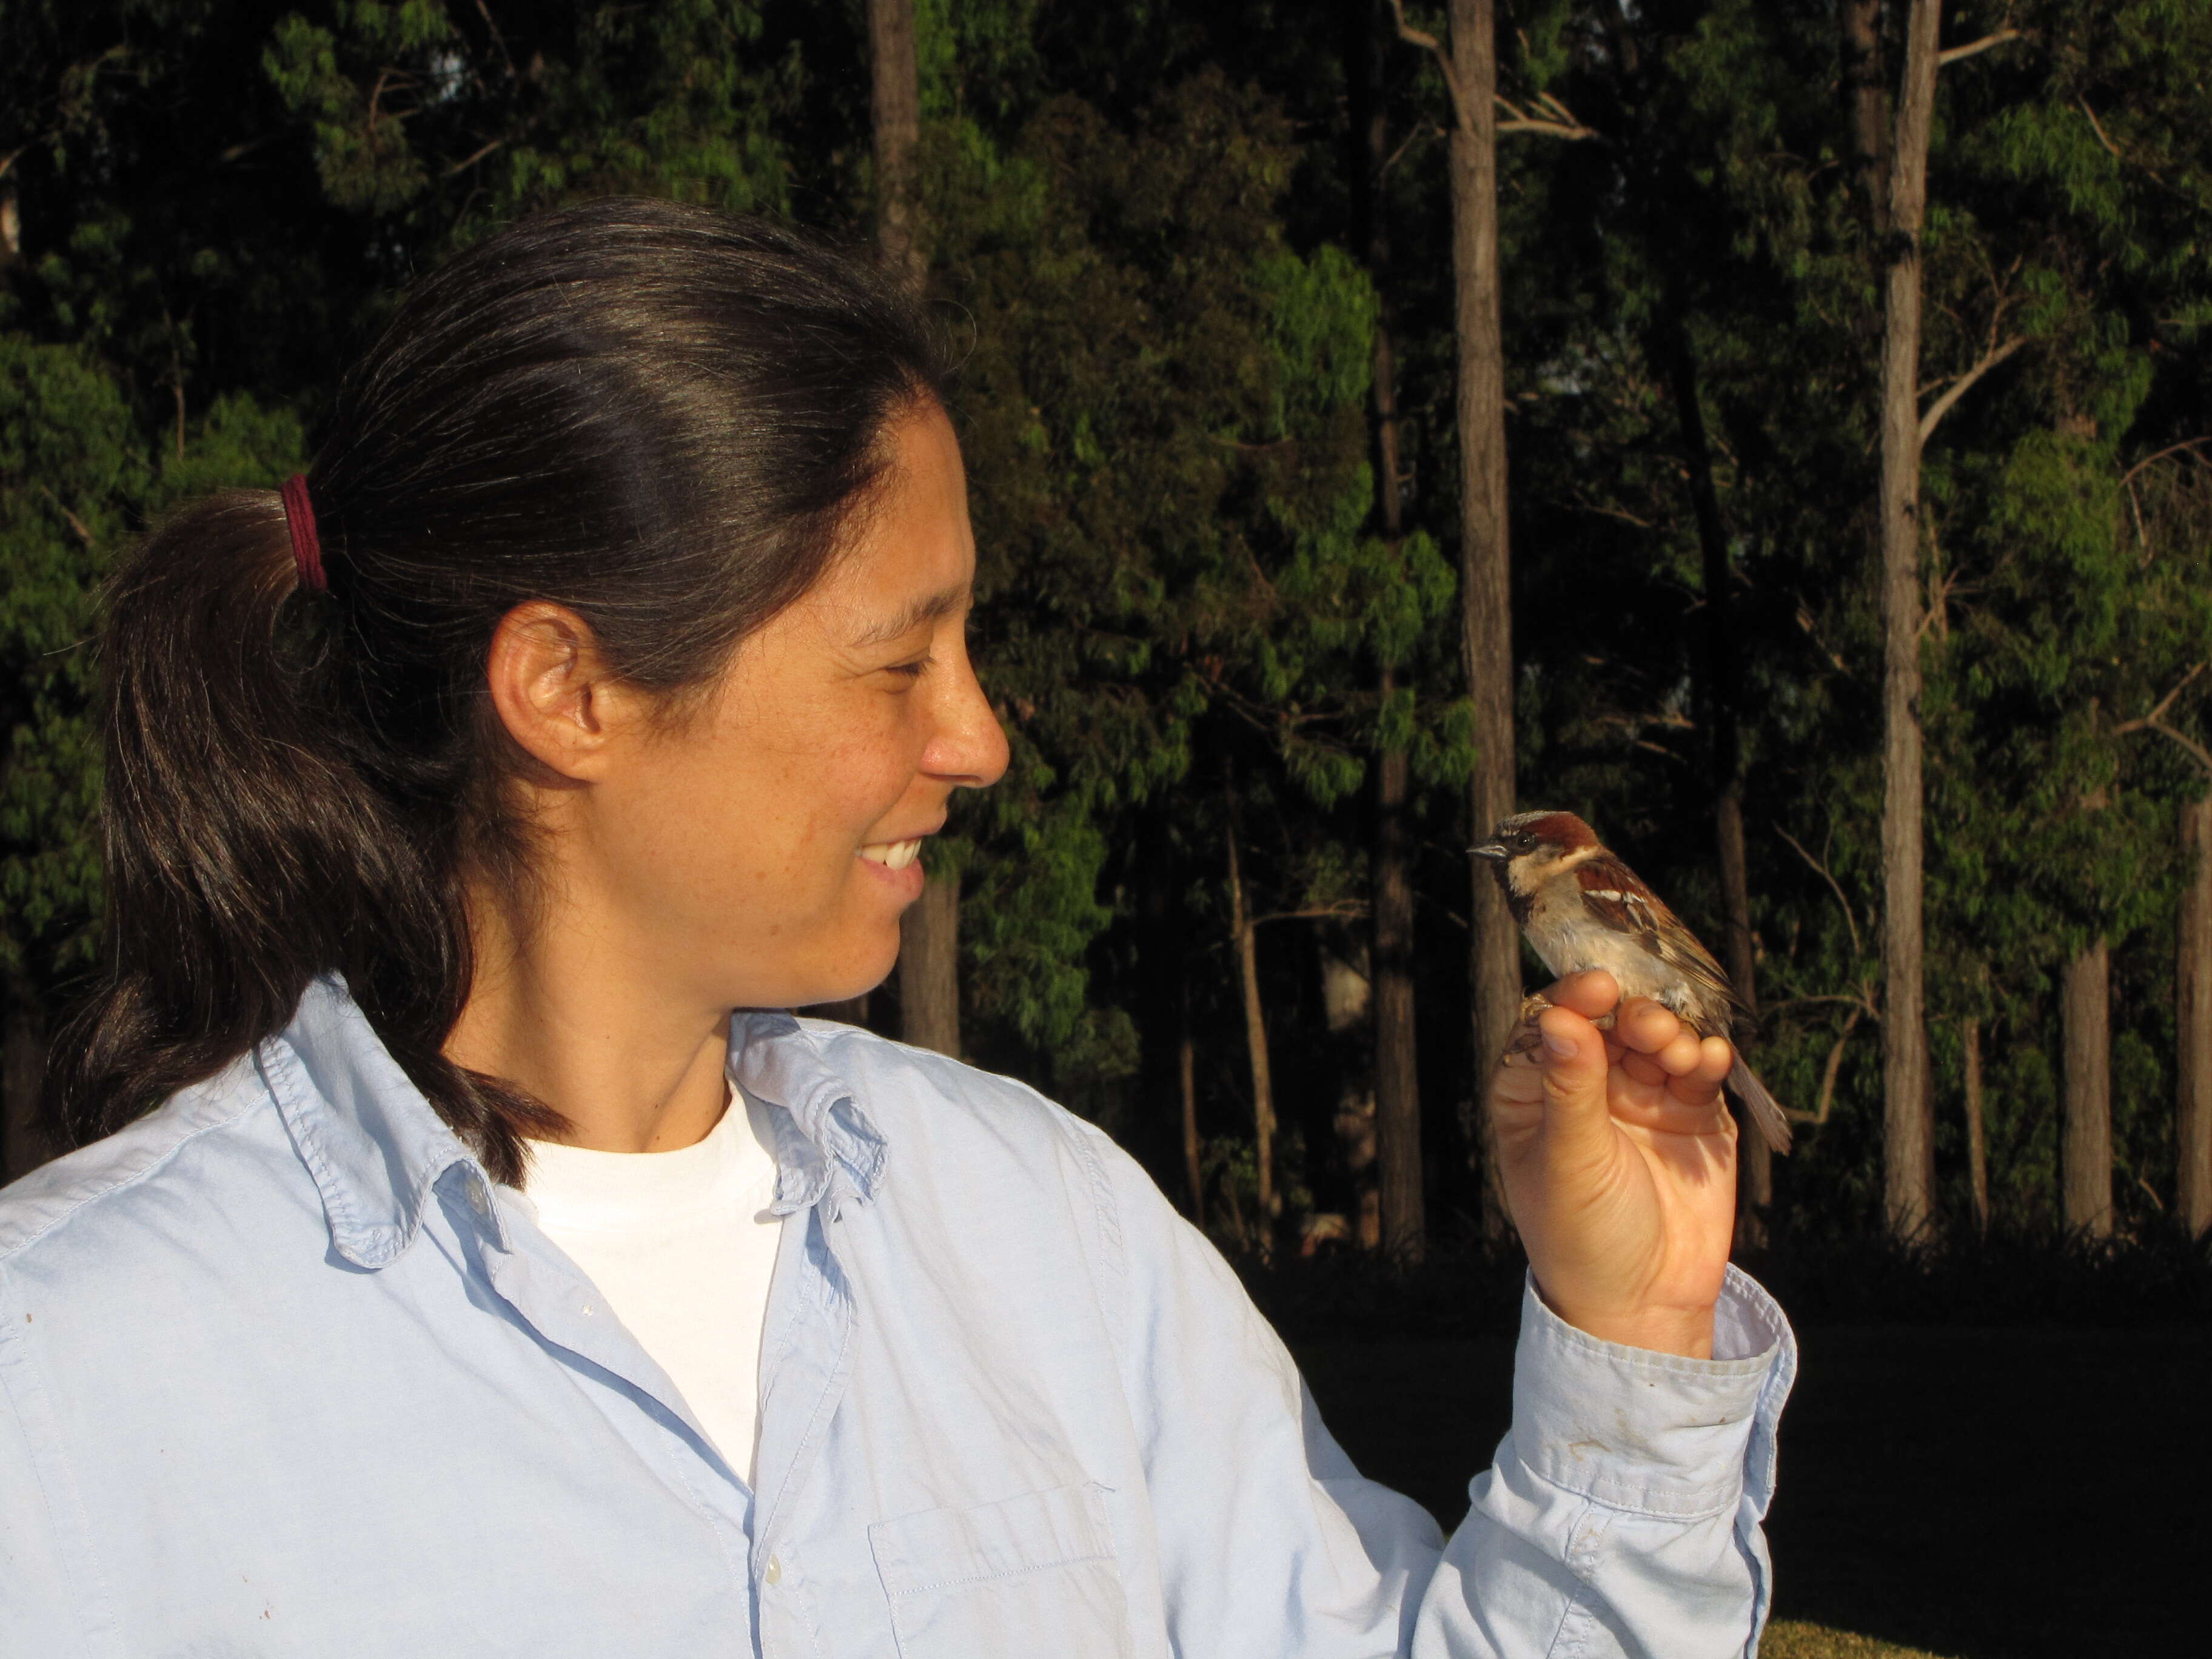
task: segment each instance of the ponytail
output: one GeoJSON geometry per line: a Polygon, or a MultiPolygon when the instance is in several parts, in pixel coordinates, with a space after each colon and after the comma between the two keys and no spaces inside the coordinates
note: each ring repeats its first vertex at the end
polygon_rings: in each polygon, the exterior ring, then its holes
{"type": "Polygon", "coordinates": [[[496,623],[518,604],[544,598],[580,614],[619,673],[670,696],[709,680],[740,640],[819,579],[845,516],[878,477],[889,420],[942,383],[935,340],[915,307],[864,264],[776,227],[670,204],[610,200],[542,216],[490,237],[420,284],[340,394],[331,434],[304,484],[319,532],[312,573],[277,491],[230,491],[181,510],[148,536],[111,586],[103,634],[106,927],[100,982],[56,1044],[50,1084],[59,1120],[77,1140],[109,1132],[282,1031],[313,978],[336,970],[395,1060],[498,1181],[520,1184],[524,1135],[558,1133],[563,1120],[514,1085],[460,1067],[443,1054],[473,981],[465,893],[470,878],[526,883],[529,851],[501,787],[514,756],[483,687],[496,623]]]}
{"type": "Polygon", "coordinates": [[[466,921],[434,825],[410,821],[351,764],[328,700],[330,639],[313,592],[301,584],[284,502],[275,491],[228,491],[182,510],[150,535],[111,586],[103,643],[107,768],[103,815],[109,951],[105,985],[56,1044],[58,1115],[77,1140],[106,1133],[218,1069],[286,1024],[311,979],[336,966],[395,1058],[449,1123],[486,1155],[495,1179],[520,1178],[516,1130],[544,1133],[562,1127],[557,1115],[515,1090],[457,1066],[441,1054],[471,981],[466,921]]]}

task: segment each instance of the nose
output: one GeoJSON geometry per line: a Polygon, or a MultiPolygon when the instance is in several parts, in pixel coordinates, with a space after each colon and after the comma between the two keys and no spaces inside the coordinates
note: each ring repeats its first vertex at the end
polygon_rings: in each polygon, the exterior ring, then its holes
{"type": "Polygon", "coordinates": [[[1006,770],[1010,757],[1008,740],[984,692],[964,649],[959,651],[956,671],[944,677],[938,728],[924,752],[921,769],[957,787],[987,787],[998,781],[1006,770]]]}

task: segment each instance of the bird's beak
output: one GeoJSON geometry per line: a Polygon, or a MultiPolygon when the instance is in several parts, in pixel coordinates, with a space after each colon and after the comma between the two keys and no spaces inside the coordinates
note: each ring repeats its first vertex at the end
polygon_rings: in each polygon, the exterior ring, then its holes
{"type": "Polygon", "coordinates": [[[1499,863],[1507,862],[1510,857],[1509,851],[1502,842],[1493,842],[1468,848],[1470,854],[1474,857],[1499,863]]]}

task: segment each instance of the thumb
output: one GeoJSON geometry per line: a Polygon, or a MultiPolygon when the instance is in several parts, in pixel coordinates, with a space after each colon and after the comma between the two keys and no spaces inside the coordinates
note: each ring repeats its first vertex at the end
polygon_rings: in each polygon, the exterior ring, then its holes
{"type": "Polygon", "coordinates": [[[1540,1015],[1546,1136],[1559,1152],[1595,1153],[1610,1143],[1611,1124],[1607,1093],[1608,1060],[1603,1035],[1585,1018],[1569,1008],[1555,1006],[1540,1015]]]}

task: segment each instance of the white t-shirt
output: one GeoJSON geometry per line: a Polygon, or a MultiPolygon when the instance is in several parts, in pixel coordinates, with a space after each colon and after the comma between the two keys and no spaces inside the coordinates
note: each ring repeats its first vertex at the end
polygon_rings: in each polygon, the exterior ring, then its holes
{"type": "Polygon", "coordinates": [[[712,1131],[695,1146],[665,1152],[626,1155],[532,1140],[527,1196],[544,1230],[599,1287],[616,1316],[665,1372],[730,1465],[750,1481],[755,1446],[761,1334],[781,1220],[769,1212],[778,1170],[763,1139],[769,1131],[764,1115],[733,1092],[732,1102],[712,1131]]]}

